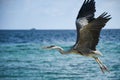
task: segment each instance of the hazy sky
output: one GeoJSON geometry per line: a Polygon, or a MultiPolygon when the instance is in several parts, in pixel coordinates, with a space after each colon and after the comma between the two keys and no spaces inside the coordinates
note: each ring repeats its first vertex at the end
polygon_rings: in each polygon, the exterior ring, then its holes
{"type": "MultiPolygon", "coordinates": [[[[83,3],[84,0],[0,0],[0,29],[29,29],[33,28],[40,29],[75,29],[75,20],[77,15],[80,8],[83,3]]],[[[96,15],[95,17],[99,16],[99,15],[105,11],[112,15],[112,19],[108,22],[105,28],[119,28],[120,30],[120,25],[118,25],[120,22],[120,5],[120,0],[95,0],[96,2],[96,15]]]]}

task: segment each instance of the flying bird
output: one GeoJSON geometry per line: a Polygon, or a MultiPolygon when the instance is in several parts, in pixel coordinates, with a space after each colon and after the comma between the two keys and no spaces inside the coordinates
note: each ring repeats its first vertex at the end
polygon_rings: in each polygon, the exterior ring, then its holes
{"type": "Polygon", "coordinates": [[[94,59],[98,64],[100,68],[103,73],[106,71],[109,72],[108,68],[106,67],[99,58],[99,57],[103,55],[102,54],[100,51],[96,50],[96,45],[98,44],[99,40],[100,32],[101,30],[111,18],[111,16],[110,14],[109,16],[107,12],[102,13],[101,15],[96,18],[94,18],[96,10],[95,7],[95,1],[93,0],[85,0],[81,8],[78,13],[78,14],[76,18],[76,23],[75,21],[76,25],[77,37],[76,42],[70,50],[66,51],[63,50],[63,48],[54,45],[43,47],[45,49],[51,49],[49,50],[53,49],[57,50],[62,54],[68,54],[73,53],[88,57],[94,58],[94,59]]]}

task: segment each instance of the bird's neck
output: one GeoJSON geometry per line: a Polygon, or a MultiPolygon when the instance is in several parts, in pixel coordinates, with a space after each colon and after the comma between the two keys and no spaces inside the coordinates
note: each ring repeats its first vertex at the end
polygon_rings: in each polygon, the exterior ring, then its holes
{"type": "Polygon", "coordinates": [[[67,54],[72,52],[69,51],[65,51],[63,48],[59,47],[61,48],[56,48],[56,50],[57,50],[62,54],[67,54]]]}

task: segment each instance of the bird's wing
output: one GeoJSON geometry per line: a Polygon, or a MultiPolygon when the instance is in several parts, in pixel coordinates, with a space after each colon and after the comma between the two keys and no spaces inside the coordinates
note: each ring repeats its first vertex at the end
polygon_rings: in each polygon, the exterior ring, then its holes
{"type": "Polygon", "coordinates": [[[76,49],[79,50],[81,48],[87,48],[92,50],[96,50],[96,45],[98,44],[100,32],[101,30],[105,25],[111,18],[110,15],[106,15],[108,14],[104,12],[104,13],[99,16],[99,17],[92,21],[88,24],[82,28],[80,30],[79,35],[80,33],[80,38],[76,46],[76,49]]]}
{"type": "MultiPolygon", "coordinates": [[[[86,25],[93,20],[94,20],[94,14],[96,10],[95,9],[95,4],[94,0],[85,0],[81,8],[78,13],[76,20],[76,25],[77,35],[76,44],[78,42],[79,38],[80,34],[79,36],[79,31],[82,27],[86,25]]],[[[76,45],[75,43],[74,47],[76,45]]]]}

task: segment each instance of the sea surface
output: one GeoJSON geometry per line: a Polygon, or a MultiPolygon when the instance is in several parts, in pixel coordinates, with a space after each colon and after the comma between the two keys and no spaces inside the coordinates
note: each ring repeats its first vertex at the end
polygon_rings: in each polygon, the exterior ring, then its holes
{"type": "Polygon", "coordinates": [[[89,58],[79,55],[71,54],[65,55],[61,55],[58,51],[52,50],[43,50],[42,47],[44,46],[55,45],[60,46],[66,50],[73,46],[76,40],[76,31],[74,30],[0,30],[0,80],[120,80],[120,29],[105,29],[101,32],[99,44],[97,45],[97,49],[102,52],[104,56],[100,57],[100,58],[104,64],[106,64],[110,71],[110,73],[106,72],[104,75],[99,68],[98,64],[94,61],[94,59],[89,58]]]}

